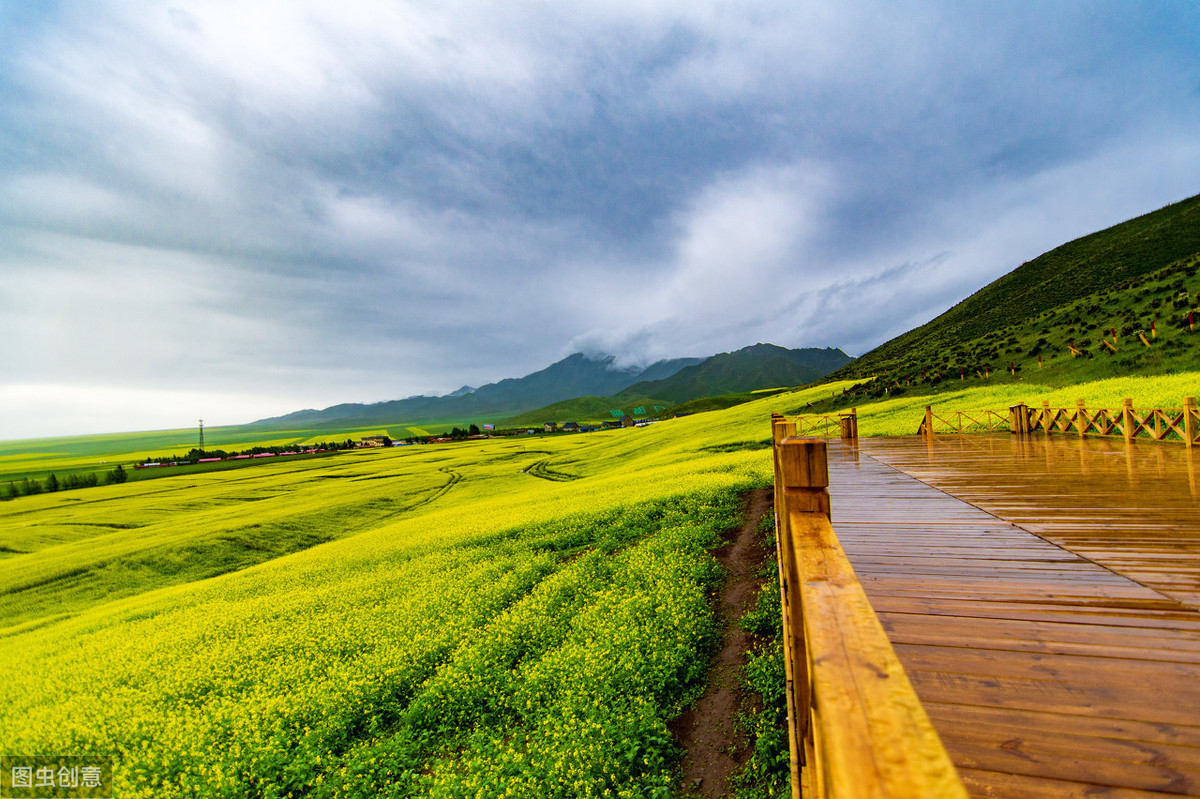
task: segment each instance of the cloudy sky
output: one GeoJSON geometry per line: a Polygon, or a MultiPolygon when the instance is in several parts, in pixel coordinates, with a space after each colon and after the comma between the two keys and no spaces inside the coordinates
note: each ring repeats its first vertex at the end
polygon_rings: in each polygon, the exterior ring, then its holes
{"type": "Polygon", "coordinates": [[[1063,2],[739,2],[612,0],[573,3],[242,0],[193,2],[0,2],[0,438],[240,423],[308,407],[444,392],[535,371],[574,351],[613,353],[630,362],[728,351],[761,341],[787,346],[836,346],[856,355],[926,320],[1015,266],[1065,241],[1200,192],[1200,12],[1193,3],[1063,2]]]}

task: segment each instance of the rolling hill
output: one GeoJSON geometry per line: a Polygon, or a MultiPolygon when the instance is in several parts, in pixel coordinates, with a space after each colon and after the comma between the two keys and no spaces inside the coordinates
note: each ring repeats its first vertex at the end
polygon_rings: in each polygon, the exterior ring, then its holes
{"type": "Polygon", "coordinates": [[[882,384],[901,385],[935,384],[942,379],[966,380],[992,374],[1056,384],[1099,377],[1167,373],[1195,365],[1194,346],[1182,334],[1192,332],[1186,322],[1200,288],[1194,281],[1200,256],[1200,195],[1066,243],[1018,267],[927,323],[885,343],[829,375],[830,379],[879,376],[882,384]]]}
{"type": "Polygon", "coordinates": [[[788,349],[771,344],[759,343],[733,352],[715,355],[698,364],[686,367],[665,379],[639,382],[614,395],[614,399],[621,401],[629,398],[652,397],[676,404],[700,398],[786,386],[797,386],[814,382],[830,372],[849,363],[852,359],[840,349],[828,348],[788,349]]]}

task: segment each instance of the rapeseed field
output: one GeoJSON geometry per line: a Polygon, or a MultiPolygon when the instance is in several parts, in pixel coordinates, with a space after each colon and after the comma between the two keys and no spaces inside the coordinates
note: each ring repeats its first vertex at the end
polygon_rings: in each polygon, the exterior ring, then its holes
{"type": "Polygon", "coordinates": [[[664,796],[672,791],[676,753],[667,725],[702,687],[715,629],[710,596],[722,577],[711,551],[724,531],[739,524],[741,491],[770,480],[768,408],[744,408],[736,418],[700,415],[643,428],[581,435],[358,451],[319,460],[273,463],[234,472],[212,472],[21,498],[0,504],[0,581],[0,739],[6,752],[104,754],[115,758],[115,794],[124,797],[217,796],[376,796],[385,795],[664,796]],[[531,467],[540,463],[547,473],[572,479],[541,479],[531,467]]]}

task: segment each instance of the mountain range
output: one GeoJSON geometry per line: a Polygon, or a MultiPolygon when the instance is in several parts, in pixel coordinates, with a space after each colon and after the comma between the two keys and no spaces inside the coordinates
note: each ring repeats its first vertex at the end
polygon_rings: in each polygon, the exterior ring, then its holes
{"type": "Polygon", "coordinates": [[[611,405],[633,400],[672,405],[701,397],[810,383],[852,360],[839,349],[790,349],[761,343],[730,353],[723,353],[706,358],[691,357],[662,360],[645,367],[619,366],[615,356],[575,353],[543,369],[520,378],[510,378],[476,388],[466,386],[443,396],[418,396],[370,404],[346,403],[319,410],[309,409],[253,422],[258,426],[280,427],[365,426],[387,422],[418,423],[478,420],[490,417],[500,420],[564,401],[580,398],[612,398],[611,405]]]}

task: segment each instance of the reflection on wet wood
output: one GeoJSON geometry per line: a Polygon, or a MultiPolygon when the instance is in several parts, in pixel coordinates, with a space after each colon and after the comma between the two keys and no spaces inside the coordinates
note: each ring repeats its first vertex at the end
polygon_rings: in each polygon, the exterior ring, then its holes
{"type": "Polygon", "coordinates": [[[862,439],[860,448],[831,444],[830,477],[834,527],[918,694],[972,796],[1101,796],[1200,795],[1200,518],[1194,463],[1185,447],[1061,437],[938,436],[931,439],[862,439]]]}

